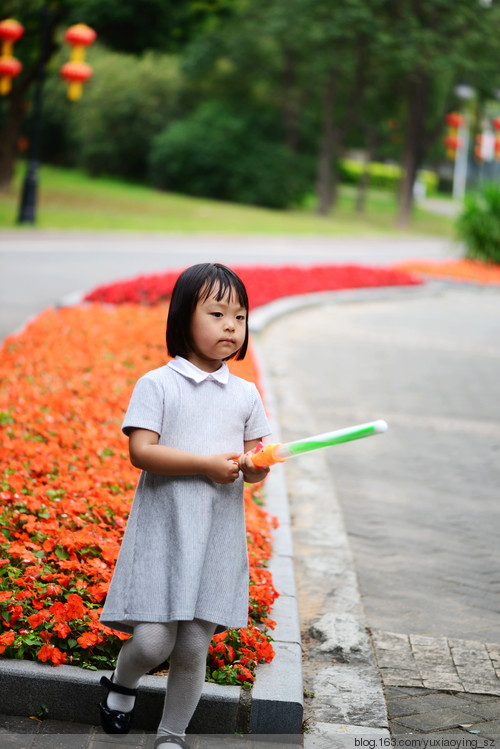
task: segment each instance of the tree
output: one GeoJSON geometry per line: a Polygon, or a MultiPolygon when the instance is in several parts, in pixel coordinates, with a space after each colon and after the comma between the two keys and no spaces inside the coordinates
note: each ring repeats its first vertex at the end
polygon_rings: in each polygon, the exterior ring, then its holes
{"type": "Polygon", "coordinates": [[[49,0],[2,0],[2,17],[14,17],[25,26],[25,33],[16,48],[16,55],[23,64],[23,72],[15,81],[10,94],[0,111],[0,189],[8,189],[12,178],[17,151],[17,145],[23,122],[29,107],[28,96],[40,71],[61,46],[61,32],[63,28],[78,22],[85,22],[96,30],[100,41],[117,50],[139,54],[145,50],[178,51],[187,41],[198,33],[215,18],[228,16],[232,11],[229,0],[207,0],[201,5],[194,0],[179,3],[174,0],[49,0]],[[45,10],[48,18],[45,49],[41,49],[41,32],[45,10]]]}
{"type": "Polygon", "coordinates": [[[497,55],[497,30],[500,17],[500,8],[496,2],[490,6],[479,0],[455,0],[452,8],[442,0],[387,0],[384,13],[387,63],[392,70],[392,75],[398,80],[405,107],[405,132],[402,162],[404,177],[401,183],[398,225],[403,228],[408,226],[413,200],[413,187],[417,173],[429,149],[442,131],[444,115],[454,101],[453,86],[465,72],[470,78],[481,77],[480,70],[490,69],[497,55]]]}
{"type": "Polygon", "coordinates": [[[266,96],[281,113],[284,143],[291,153],[316,152],[316,186],[318,210],[322,214],[329,211],[335,198],[336,164],[344,141],[352,126],[364,88],[365,71],[369,63],[369,48],[374,44],[380,0],[348,0],[335,4],[328,0],[253,0],[243,5],[238,16],[221,25],[215,34],[198,38],[187,52],[187,65],[213,82],[218,68],[225,70],[225,96],[241,95],[242,90],[250,97],[266,96]]]}

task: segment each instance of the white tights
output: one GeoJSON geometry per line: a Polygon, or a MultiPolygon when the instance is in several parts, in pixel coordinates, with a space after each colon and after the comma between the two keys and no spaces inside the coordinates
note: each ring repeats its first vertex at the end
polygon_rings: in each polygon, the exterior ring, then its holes
{"type": "MultiPolygon", "coordinates": [[[[194,712],[200,698],[205,678],[207,650],[217,625],[200,619],[165,623],[140,623],[135,626],[133,637],[125,642],[119,654],[113,679],[117,683],[123,686],[135,689],[143,675],[170,657],[170,662],[163,716],[158,729],[158,735],[183,735],[194,712]]],[[[128,712],[133,708],[135,698],[110,692],[107,699],[107,704],[110,709],[128,712]]]]}

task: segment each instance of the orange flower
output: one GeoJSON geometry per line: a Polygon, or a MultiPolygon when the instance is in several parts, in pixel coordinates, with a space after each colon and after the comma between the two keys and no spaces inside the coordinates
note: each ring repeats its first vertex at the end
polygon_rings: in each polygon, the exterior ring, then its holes
{"type": "Polygon", "coordinates": [[[402,262],[394,265],[394,268],[412,273],[417,273],[432,277],[445,278],[468,282],[490,285],[495,285],[500,284],[500,265],[471,259],[462,259],[458,260],[451,260],[437,261],[427,260],[423,261],[419,260],[411,260],[402,262]]]}
{"type": "Polygon", "coordinates": [[[11,630],[1,635],[0,636],[0,654],[4,653],[6,648],[14,642],[15,636],[15,632],[11,630]]]}
{"type": "Polygon", "coordinates": [[[84,604],[80,596],[76,594],[70,594],[68,597],[66,607],[66,611],[69,619],[79,619],[83,617],[87,611],[87,609],[84,604]]]}
{"type": "Polygon", "coordinates": [[[90,632],[86,632],[78,638],[77,641],[84,649],[91,647],[97,643],[99,638],[96,634],[90,632]]]}
{"type": "Polygon", "coordinates": [[[37,613],[30,616],[27,619],[29,625],[33,630],[37,627],[42,623],[46,621],[50,618],[50,613],[46,610],[42,610],[37,613]]]}
{"type": "Polygon", "coordinates": [[[66,662],[66,653],[61,652],[58,648],[47,643],[45,643],[38,652],[38,659],[44,662],[50,660],[53,665],[59,665],[66,662]]]}
{"type": "Polygon", "coordinates": [[[66,639],[67,635],[71,633],[71,629],[66,623],[62,622],[57,622],[52,628],[53,632],[57,634],[59,638],[66,639]]]}
{"type": "MultiPolygon", "coordinates": [[[[0,473],[3,483],[0,499],[3,532],[0,538],[5,558],[0,564],[11,565],[15,573],[0,580],[0,602],[16,598],[15,611],[8,607],[9,622],[2,620],[3,627],[25,639],[28,625],[46,638],[59,637],[61,650],[68,649],[73,663],[93,665],[92,644],[103,644],[99,659],[104,651],[112,662],[127,635],[99,625],[99,606],[106,595],[131,505],[138,472],[130,464],[120,424],[135,382],[144,372],[166,363],[162,344],[167,308],[143,308],[128,304],[118,308],[90,306],[44,311],[21,335],[5,339],[0,360],[0,411],[6,415],[0,426],[0,473]],[[79,648],[69,649],[67,644],[74,619],[78,619],[79,648]]],[[[276,594],[265,565],[271,554],[271,531],[275,522],[255,500],[261,488],[245,489],[252,608],[249,626],[266,621],[276,594]]],[[[220,669],[234,680],[242,646],[249,648],[248,667],[255,667],[258,641],[252,629],[214,637],[220,669]]],[[[53,663],[64,662],[67,655],[45,641],[42,648],[24,643],[25,657],[40,657],[53,663]]],[[[230,362],[231,371],[240,376],[258,382],[257,368],[250,349],[244,362],[230,362]]]]}

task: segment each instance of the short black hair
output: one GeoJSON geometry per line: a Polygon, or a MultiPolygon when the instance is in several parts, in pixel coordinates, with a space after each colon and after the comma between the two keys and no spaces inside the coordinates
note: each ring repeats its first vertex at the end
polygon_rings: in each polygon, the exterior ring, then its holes
{"type": "Polygon", "coordinates": [[[228,267],[218,263],[201,263],[192,266],[183,271],[177,279],[172,292],[167,320],[166,335],[167,350],[171,357],[180,356],[187,359],[194,348],[191,336],[191,321],[193,313],[199,300],[206,300],[214,291],[217,301],[234,294],[242,307],[246,310],[245,337],[242,347],[234,354],[226,359],[236,358],[238,361],[243,359],[247,351],[249,334],[248,327],[248,318],[249,308],[247,292],[243,283],[236,273],[228,267]]]}

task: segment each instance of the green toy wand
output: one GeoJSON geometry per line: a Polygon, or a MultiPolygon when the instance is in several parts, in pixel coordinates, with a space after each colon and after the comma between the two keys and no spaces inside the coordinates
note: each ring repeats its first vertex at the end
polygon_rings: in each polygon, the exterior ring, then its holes
{"type": "Polygon", "coordinates": [[[388,427],[387,423],[381,420],[342,429],[287,443],[280,443],[268,444],[257,450],[251,457],[254,464],[259,467],[270,466],[276,463],[283,462],[289,458],[311,451],[385,432],[388,427]]]}

